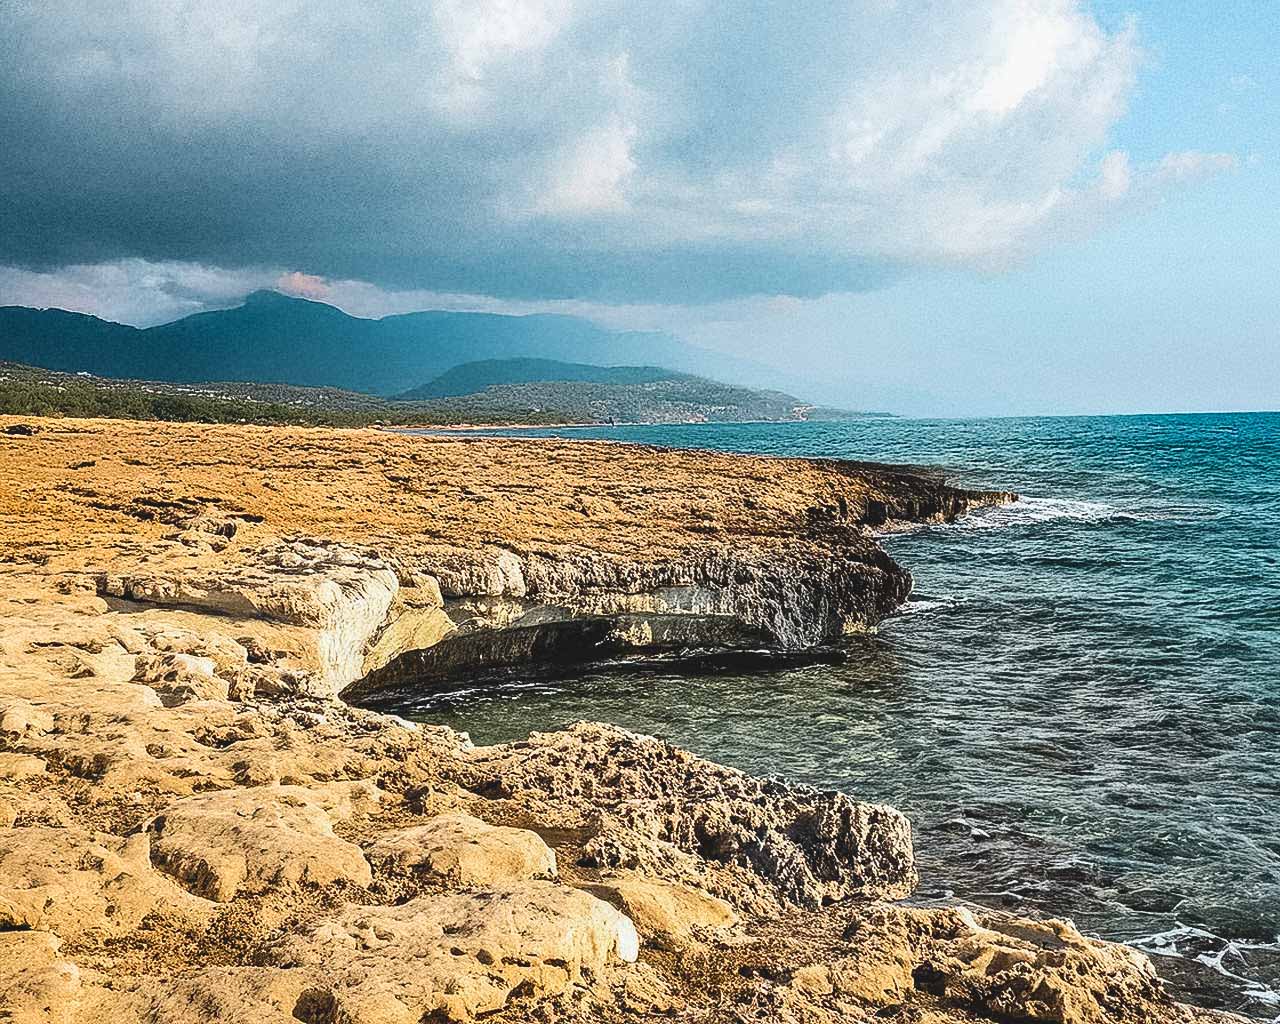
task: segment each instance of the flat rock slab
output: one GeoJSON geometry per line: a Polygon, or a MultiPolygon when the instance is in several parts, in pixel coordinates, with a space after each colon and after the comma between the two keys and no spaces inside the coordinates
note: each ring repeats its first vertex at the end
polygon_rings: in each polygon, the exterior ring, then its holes
{"type": "Polygon", "coordinates": [[[9,1024],[62,1024],[70,1019],[70,1013],[80,989],[80,976],[76,967],[58,955],[59,939],[48,932],[36,931],[0,931],[0,1019],[9,1024]]]}
{"type": "Polygon", "coordinates": [[[641,937],[663,944],[671,943],[682,944],[694,939],[705,929],[719,929],[733,926],[737,921],[737,916],[729,904],[693,886],[646,877],[630,872],[622,872],[606,876],[599,884],[588,886],[588,890],[620,908],[631,919],[641,937]]]}
{"type": "Polygon", "coordinates": [[[181,890],[174,882],[151,866],[148,837],[142,833],[125,839],[74,828],[58,828],[35,825],[0,830],[0,929],[34,929],[54,932],[66,939],[90,933],[104,938],[129,934],[152,912],[169,910],[199,917],[208,915],[213,907],[181,890]]]}
{"type": "Polygon", "coordinates": [[[352,815],[360,806],[377,804],[377,789],[368,783],[346,783],[314,788],[291,786],[261,786],[206,794],[180,799],[149,821],[145,829],[152,839],[151,860],[196,894],[223,903],[241,892],[259,892],[278,885],[305,884],[326,885],[341,880],[368,887],[372,879],[370,868],[359,847],[334,835],[332,822],[352,815]]]}
{"type": "Polygon", "coordinates": [[[318,969],[327,982],[309,997],[324,1019],[353,1024],[417,1024],[425,1020],[469,1021],[504,1007],[514,997],[533,1000],[563,994],[573,986],[597,982],[611,961],[633,962],[638,954],[638,937],[630,921],[613,907],[587,893],[548,882],[537,881],[489,892],[420,897],[399,906],[352,906],[308,935],[288,938],[280,953],[281,966],[318,969]]]}
{"type": "Polygon", "coordinates": [[[9,780],[18,780],[41,775],[46,772],[46,762],[37,756],[15,753],[0,753],[0,779],[9,780]]]}
{"type": "Polygon", "coordinates": [[[370,863],[387,874],[433,876],[445,882],[461,886],[483,886],[554,876],[556,872],[556,855],[537,834],[528,830],[492,825],[465,813],[439,815],[423,825],[385,833],[365,851],[370,863]]]}

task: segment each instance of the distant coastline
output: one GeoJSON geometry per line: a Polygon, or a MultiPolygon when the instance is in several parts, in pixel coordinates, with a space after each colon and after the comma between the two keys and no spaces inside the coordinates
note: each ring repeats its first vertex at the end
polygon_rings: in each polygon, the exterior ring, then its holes
{"type": "Polygon", "coordinates": [[[869,414],[817,406],[782,392],[756,390],[654,367],[613,367],[525,360],[461,364],[436,381],[393,397],[337,389],[248,380],[180,382],[108,377],[0,361],[0,413],[12,415],[342,427],[398,426],[428,428],[491,429],[715,422],[782,422],[860,418],[869,414]]]}

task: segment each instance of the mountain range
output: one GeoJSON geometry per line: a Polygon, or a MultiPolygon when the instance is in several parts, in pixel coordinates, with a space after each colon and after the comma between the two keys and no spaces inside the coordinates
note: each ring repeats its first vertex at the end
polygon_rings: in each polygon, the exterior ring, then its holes
{"type": "Polygon", "coordinates": [[[398,395],[427,383],[459,364],[489,360],[551,360],[579,364],[657,367],[755,387],[785,387],[788,383],[769,367],[694,346],[662,332],[613,332],[584,319],[557,315],[510,316],[484,313],[429,311],[370,319],[354,317],[331,305],[259,290],[235,308],[199,313],[165,324],[140,329],[65,310],[0,307],[0,359],[65,372],[87,372],[104,377],[179,382],[232,380],[337,388],[386,396],[398,395]]]}

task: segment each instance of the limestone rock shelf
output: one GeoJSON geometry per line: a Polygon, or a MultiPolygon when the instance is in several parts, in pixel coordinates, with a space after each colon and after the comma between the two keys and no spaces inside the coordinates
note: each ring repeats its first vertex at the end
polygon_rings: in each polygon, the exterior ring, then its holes
{"type": "Polygon", "coordinates": [[[376,432],[39,420],[0,438],[0,1020],[87,1023],[100,1021],[394,1024],[449,1020],[763,1020],[829,1022],[891,1016],[914,1020],[1175,1021],[1196,1015],[1168,999],[1143,956],[1082,937],[1068,925],[895,905],[916,884],[909,823],[891,808],[749,777],[649,738],[590,723],[500,747],[475,748],[464,735],[371,713],[338,698],[485,664],[577,657],[585,641],[610,652],[753,646],[798,650],[874,624],[906,596],[911,578],[877,546],[868,528],[952,517],[1011,495],[957,491],[919,471],[827,462],[758,459],[576,442],[414,438],[376,432]]]}

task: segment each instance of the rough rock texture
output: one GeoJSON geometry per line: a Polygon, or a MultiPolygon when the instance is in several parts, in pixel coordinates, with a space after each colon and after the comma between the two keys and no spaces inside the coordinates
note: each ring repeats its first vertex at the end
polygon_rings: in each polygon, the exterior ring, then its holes
{"type": "Polygon", "coordinates": [[[640,936],[657,943],[683,945],[711,929],[729,928],[737,922],[737,916],[729,904],[689,885],[659,879],[632,872],[614,872],[605,876],[600,884],[590,887],[590,891],[618,907],[630,918],[640,936]]]}
{"type": "Polygon", "coordinates": [[[192,916],[207,916],[207,910],[151,867],[147,835],[137,833],[125,838],[73,828],[55,828],[33,825],[0,831],[0,929],[36,929],[72,939],[90,932],[100,936],[120,936],[134,931],[148,915],[161,911],[192,916]]]}
{"type": "Polygon", "coordinates": [[[353,906],[309,933],[294,937],[278,951],[281,965],[317,968],[326,981],[311,997],[331,1018],[359,1024],[414,1024],[425,1019],[466,1021],[504,1007],[517,992],[535,992],[546,998],[564,994],[573,985],[596,982],[612,963],[629,963],[638,957],[638,938],[630,921],[613,907],[581,891],[535,882],[513,889],[498,888],[485,893],[420,898],[398,906],[353,906]]]}
{"type": "Polygon", "coordinates": [[[455,813],[436,816],[419,826],[391,831],[380,836],[364,853],[385,874],[426,876],[459,886],[497,885],[556,875],[556,855],[537,834],[529,830],[490,825],[468,814],[455,813]]]}
{"type": "Polygon", "coordinates": [[[1167,995],[1140,954],[1080,937],[1068,926],[877,903],[909,892],[914,877],[908,825],[897,812],[842,796],[752,779],[648,738],[589,724],[497,748],[475,748],[463,735],[353,708],[333,694],[419,645],[433,650],[472,635],[600,618],[636,637],[749,635],[788,645],[875,623],[908,582],[864,530],[893,520],[946,518],[999,496],[955,493],[931,477],[885,469],[571,443],[412,438],[374,433],[42,420],[32,432],[0,431],[0,1021],[70,1024],[378,1024],[448,1020],[618,1022],[649,1020],[829,1022],[886,1018],[947,1024],[983,1019],[1152,1024],[1193,1018],[1167,995]]]}
{"type": "Polygon", "coordinates": [[[1069,923],[1051,920],[1035,922],[959,909],[929,910],[879,906],[856,912],[845,929],[843,947],[835,958],[794,971],[788,993],[794,1004],[822,1007],[840,1012],[862,1005],[897,1006],[917,997],[935,997],[997,1018],[1076,1024],[1145,1019],[1144,1013],[1161,999],[1161,986],[1148,959],[1132,949],[1085,938],[1069,923]]]}
{"type": "MultiPolygon", "coordinates": [[[[624,466],[615,447],[603,443],[424,437],[375,432],[77,421],[44,423],[34,435],[1,435],[0,471],[19,484],[0,544],[0,556],[57,566],[119,607],[172,608],[245,625],[208,649],[186,622],[176,638],[138,650],[137,682],[156,683],[165,702],[219,698],[224,681],[233,698],[287,691],[331,695],[355,683],[362,692],[407,684],[481,663],[504,664],[557,651],[558,658],[737,644],[801,648],[872,626],[906,597],[911,579],[866,533],[899,522],[941,521],[1013,495],[955,490],[921,469],[630,448],[624,466]],[[112,541],[111,557],[75,557],[62,540],[87,534],[112,541]],[[595,618],[606,627],[598,647],[562,627],[595,618]]],[[[170,629],[180,620],[151,617],[129,625],[170,629]]]]}
{"type": "Polygon", "coordinates": [[[701,882],[709,864],[733,867],[745,883],[764,879],[788,900],[809,907],[852,896],[903,897],[916,885],[909,822],[892,807],[858,802],[838,792],[824,793],[756,778],[711,763],[654,738],[638,736],[614,727],[582,722],[559,733],[533,733],[526,743],[478,751],[465,767],[465,784],[489,795],[547,807],[546,816],[575,814],[573,825],[588,832],[583,859],[594,866],[680,874],[701,882]]]}
{"type": "Polygon", "coordinates": [[[188,797],[173,803],[145,824],[146,834],[151,837],[150,860],[197,895],[223,903],[242,891],[258,891],[283,884],[327,885],[340,880],[367,887],[372,879],[370,868],[358,846],[333,835],[332,818],[351,818],[354,804],[377,805],[378,791],[368,783],[341,783],[318,789],[277,785],[230,790],[188,797]]]}
{"type": "Polygon", "coordinates": [[[80,986],[79,972],[75,965],[57,956],[61,940],[50,931],[6,931],[0,933],[0,1013],[7,1024],[56,1024],[73,1019],[73,1013],[80,986]]]}

